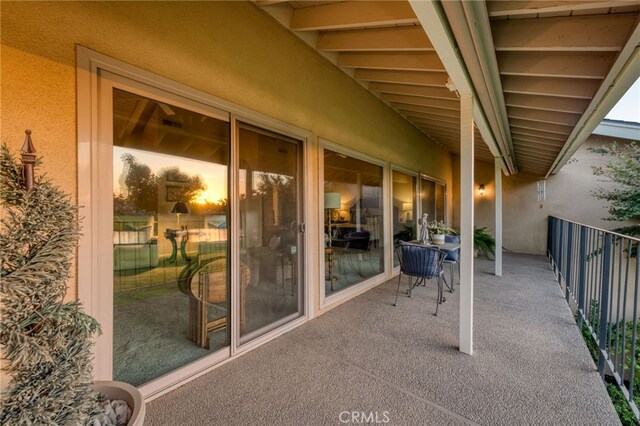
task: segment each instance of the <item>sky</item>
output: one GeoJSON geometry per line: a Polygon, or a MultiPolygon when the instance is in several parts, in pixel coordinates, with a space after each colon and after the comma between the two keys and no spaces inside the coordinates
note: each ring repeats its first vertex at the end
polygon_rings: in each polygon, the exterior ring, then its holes
{"type": "Polygon", "coordinates": [[[613,120],[636,122],[640,123],[640,77],[631,87],[618,103],[616,104],[605,118],[613,120]]]}

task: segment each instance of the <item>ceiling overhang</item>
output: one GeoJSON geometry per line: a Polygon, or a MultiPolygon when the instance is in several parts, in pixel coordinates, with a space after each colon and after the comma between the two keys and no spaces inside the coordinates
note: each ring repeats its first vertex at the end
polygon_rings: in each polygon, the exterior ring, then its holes
{"type": "Polygon", "coordinates": [[[544,176],[557,172],[601,121],[609,110],[640,75],[640,1],[451,1],[256,1],[261,7],[434,141],[451,152],[458,153],[460,148],[459,114],[460,109],[456,94],[468,93],[474,96],[474,117],[476,124],[475,156],[488,162],[500,157],[504,173],[511,174],[521,170],[544,176]]]}

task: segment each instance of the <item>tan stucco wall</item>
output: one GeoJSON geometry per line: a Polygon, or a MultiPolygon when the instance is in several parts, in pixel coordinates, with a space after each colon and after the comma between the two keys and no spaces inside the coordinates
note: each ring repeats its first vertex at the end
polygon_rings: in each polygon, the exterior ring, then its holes
{"type": "MultiPolygon", "coordinates": [[[[449,155],[432,143],[385,105],[253,4],[242,2],[3,2],[1,13],[2,140],[15,150],[21,146],[26,128],[30,128],[39,154],[45,157],[44,169],[55,182],[75,197],[77,192],[76,43],[117,59],[308,130],[313,134],[412,170],[421,171],[451,183],[451,160],[449,155]]],[[[76,285],[70,285],[70,297],[75,297],[76,285]]]]}
{"type": "MultiPolygon", "coordinates": [[[[608,217],[607,204],[592,195],[592,190],[598,186],[606,187],[611,185],[592,174],[592,166],[604,165],[612,159],[588,152],[588,148],[610,143],[613,139],[608,137],[591,135],[573,156],[572,160],[561,169],[559,173],[548,178],[546,186],[547,198],[542,204],[537,202],[537,186],[538,176],[526,173],[503,177],[503,245],[505,249],[522,253],[544,254],[546,250],[547,228],[547,217],[553,215],[604,229],[613,229],[626,223],[607,221],[602,219],[608,217]]],[[[477,227],[486,226],[490,232],[494,234],[495,197],[494,164],[477,161],[475,165],[475,223],[477,227]],[[486,189],[485,195],[481,198],[478,193],[479,184],[484,184],[486,189]]],[[[454,205],[459,206],[459,156],[454,159],[453,177],[454,181],[454,205]]],[[[459,207],[454,209],[454,224],[459,225],[459,207]]]]}

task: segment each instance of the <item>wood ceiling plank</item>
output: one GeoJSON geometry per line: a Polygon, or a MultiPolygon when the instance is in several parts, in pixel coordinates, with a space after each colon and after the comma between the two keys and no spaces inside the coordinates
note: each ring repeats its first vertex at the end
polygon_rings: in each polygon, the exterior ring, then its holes
{"type": "Polygon", "coordinates": [[[550,151],[538,151],[531,149],[526,149],[521,147],[515,148],[514,146],[515,153],[517,159],[526,158],[534,158],[543,159],[547,161],[553,162],[557,156],[560,151],[559,150],[554,152],[550,151]]]}
{"type": "Polygon", "coordinates": [[[459,128],[459,117],[446,116],[424,113],[413,111],[399,111],[399,113],[405,116],[410,120],[417,119],[427,120],[431,121],[436,122],[448,123],[457,125],[459,128]]]}
{"type": "Polygon", "coordinates": [[[527,95],[506,93],[504,97],[506,106],[516,106],[528,108],[545,110],[578,114],[582,114],[587,108],[591,100],[589,100],[547,96],[527,95]]]}
{"type": "Polygon", "coordinates": [[[440,60],[435,52],[345,52],[338,55],[337,66],[348,68],[365,68],[374,69],[427,71],[444,72],[445,70],[440,60]]]}
{"type": "Polygon", "coordinates": [[[576,1],[572,0],[546,1],[531,0],[529,1],[494,1],[487,1],[487,9],[491,18],[515,16],[524,14],[557,12],[566,11],[598,9],[625,6],[632,4],[638,4],[638,1],[622,1],[582,0],[576,1]]]}
{"type": "Polygon", "coordinates": [[[517,133],[512,133],[512,139],[519,141],[523,143],[527,143],[534,144],[538,146],[542,146],[556,149],[560,149],[564,145],[564,141],[551,140],[529,135],[525,135],[517,133]]]}
{"type": "Polygon", "coordinates": [[[580,117],[580,114],[573,114],[556,112],[532,109],[516,107],[507,107],[507,114],[509,118],[527,119],[530,120],[553,124],[557,124],[572,127],[576,125],[580,117]]]}
{"type": "Polygon", "coordinates": [[[446,117],[460,118],[460,112],[446,109],[438,109],[415,105],[409,104],[400,103],[392,102],[391,106],[396,109],[402,114],[407,114],[424,113],[430,115],[434,115],[446,117]]]}
{"type": "Polygon", "coordinates": [[[589,79],[559,78],[518,76],[512,75],[506,75],[502,77],[503,92],[508,93],[512,93],[536,95],[549,96],[558,96],[583,99],[592,99],[601,84],[601,80],[589,79]]]}
{"type": "Polygon", "coordinates": [[[434,87],[413,85],[388,83],[371,82],[368,87],[369,90],[377,93],[400,94],[440,99],[451,99],[458,100],[457,95],[445,88],[434,87]]]}
{"type": "Polygon", "coordinates": [[[514,148],[518,146],[518,149],[522,149],[532,151],[538,151],[545,152],[553,154],[558,154],[562,149],[562,147],[552,146],[548,146],[543,144],[515,139],[513,144],[514,148]]]}
{"type": "Polygon", "coordinates": [[[460,103],[457,99],[453,100],[443,99],[427,98],[419,96],[414,96],[382,93],[380,97],[383,101],[415,105],[424,106],[432,108],[445,109],[456,111],[459,111],[460,103]]]}
{"type": "Polygon", "coordinates": [[[416,125],[421,127],[432,128],[435,130],[439,130],[450,131],[459,134],[460,132],[460,128],[455,126],[450,126],[439,124],[435,124],[430,122],[426,122],[418,120],[411,120],[412,123],[416,125]]]}
{"type": "Polygon", "coordinates": [[[499,70],[501,75],[514,75],[546,77],[584,78],[604,79],[616,55],[612,52],[533,52],[496,52],[499,70]]]}
{"type": "Polygon", "coordinates": [[[408,27],[403,27],[381,28],[357,30],[343,31],[330,31],[322,32],[319,37],[317,42],[316,49],[323,51],[434,51],[433,47],[421,26],[412,26],[408,27]]]}
{"type": "Polygon", "coordinates": [[[410,115],[407,116],[407,120],[414,122],[418,122],[423,124],[447,127],[451,128],[460,129],[459,121],[450,120],[448,121],[445,119],[448,117],[438,117],[435,119],[429,117],[427,118],[423,113],[423,117],[417,117],[410,115]]]}
{"type": "Polygon", "coordinates": [[[536,121],[523,118],[512,118],[509,120],[510,126],[528,129],[543,131],[545,132],[556,133],[560,135],[568,136],[572,131],[573,127],[569,125],[561,125],[536,121]]]}
{"type": "Polygon", "coordinates": [[[523,135],[534,136],[552,140],[564,142],[568,139],[568,135],[563,135],[556,133],[546,132],[538,130],[533,130],[519,127],[515,126],[510,126],[511,132],[517,134],[523,135]]]}
{"type": "Polygon", "coordinates": [[[616,15],[602,15],[571,17],[563,17],[540,19],[529,19],[520,21],[504,20],[492,23],[491,28],[496,51],[611,51],[616,52],[620,50],[626,41],[637,20],[637,16],[633,14],[620,14],[616,15]]]}
{"type": "Polygon", "coordinates": [[[444,87],[446,86],[448,75],[444,72],[405,71],[399,70],[388,70],[366,69],[356,69],[354,75],[355,80],[407,84],[444,87]]]}
{"type": "Polygon", "coordinates": [[[377,26],[389,26],[405,24],[415,24],[420,23],[408,2],[386,1],[374,1],[368,2],[348,1],[297,9],[293,11],[290,27],[292,31],[303,31],[341,29],[377,26]]]}

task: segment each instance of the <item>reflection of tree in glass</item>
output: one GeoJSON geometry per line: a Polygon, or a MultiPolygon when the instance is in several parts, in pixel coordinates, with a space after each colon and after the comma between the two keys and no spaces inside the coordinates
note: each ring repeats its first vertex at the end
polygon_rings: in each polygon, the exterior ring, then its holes
{"type": "Polygon", "coordinates": [[[159,179],[163,179],[169,182],[179,182],[180,186],[175,188],[175,195],[176,201],[192,202],[194,197],[202,190],[206,188],[201,177],[198,175],[191,175],[180,170],[179,167],[174,166],[163,168],[159,171],[158,176],[159,179]]]}
{"type": "Polygon", "coordinates": [[[191,209],[191,214],[200,216],[216,214],[226,214],[227,210],[228,201],[225,197],[225,199],[221,199],[214,203],[208,202],[203,204],[197,203],[193,203],[191,209]]]}
{"type": "Polygon", "coordinates": [[[297,207],[296,204],[296,187],[294,177],[284,175],[267,173],[259,173],[257,177],[256,190],[254,196],[259,196],[263,198],[274,200],[273,196],[274,192],[277,193],[277,199],[280,224],[288,224],[296,222],[297,207]]]}
{"type": "Polygon", "coordinates": [[[122,155],[121,159],[125,164],[126,175],[124,181],[127,197],[114,197],[114,213],[118,215],[123,214],[148,214],[157,212],[158,196],[157,178],[148,165],[139,163],[133,155],[127,153],[122,155]]]}
{"type": "Polygon", "coordinates": [[[175,166],[161,169],[156,175],[148,165],[139,162],[132,154],[126,153],[121,158],[125,166],[121,180],[125,187],[120,195],[114,194],[114,215],[140,215],[155,214],[158,210],[159,195],[158,190],[158,182],[163,181],[169,181],[179,183],[175,189],[174,195],[177,201],[191,202],[193,197],[200,191],[205,188],[202,178],[198,175],[194,176],[184,172],[175,166]]]}

